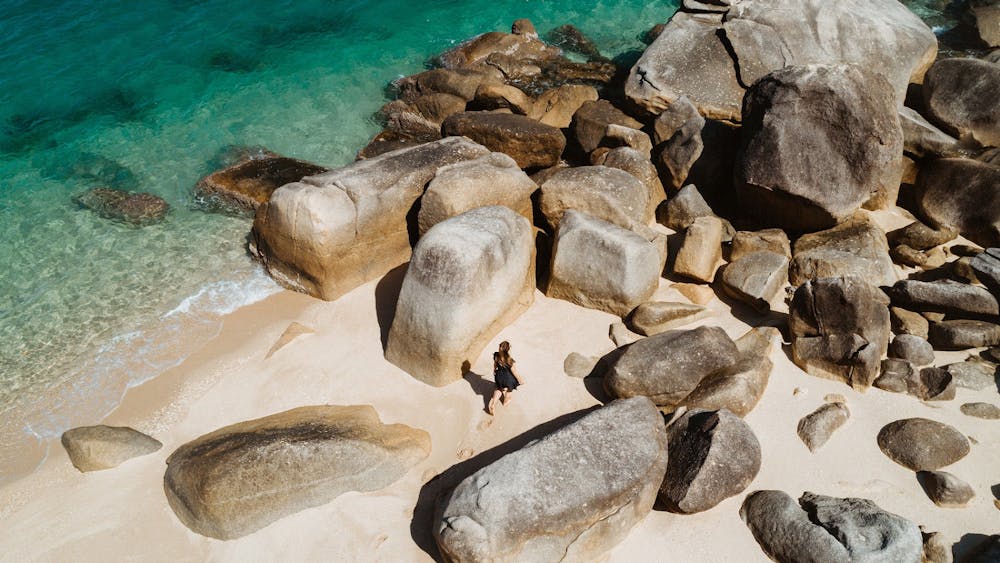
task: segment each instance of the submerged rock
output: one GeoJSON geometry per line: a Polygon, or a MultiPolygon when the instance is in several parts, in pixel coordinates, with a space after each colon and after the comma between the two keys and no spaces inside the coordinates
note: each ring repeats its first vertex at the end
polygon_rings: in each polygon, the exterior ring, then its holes
{"type": "Polygon", "coordinates": [[[326,172],[327,168],[311,163],[268,152],[264,154],[245,159],[202,178],[195,187],[195,196],[213,208],[236,209],[253,212],[269,199],[274,190],[286,184],[299,181],[304,177],[326,172]]]}
{"type": "Polygon", "coordinates": [[[166,201],[159,197],[148,193],[135,193],[106,188],[94,188],[73,198],[74,202],[83,207],[93,211],[103,218],[138,226],[148,225],[162,221],[169,211],[169,206],[166,201]]]}
{"type": "Polygon", "coordinates": [[[79,427],[65,431],[61,437],[61,442],[74,466],[83,473],[113,468],[130,459],[158,451],[163,446],[159,441],[143,433],[128,427],[113,427],[101,425],[97,426],[79,427]]]}

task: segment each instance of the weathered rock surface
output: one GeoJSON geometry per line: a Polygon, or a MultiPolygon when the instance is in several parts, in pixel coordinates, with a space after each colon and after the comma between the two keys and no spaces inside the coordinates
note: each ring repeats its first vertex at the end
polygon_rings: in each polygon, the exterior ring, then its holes
{"type": "Polygon", "coordinates": [[[785,492],[763,489],[748,496],[741,507],[740,514],[764,552],[772,559],[780,563],[851,561],[874,563],[879,561],[920,562],[923,549],[922,535],[917,524],[882,509],[867,499],[828,497],[807,492],[800,498],[798,504],[785,492]]]}
{"type": "Polygon", "coordinates": [[[221,207],[225,209],[238,209],[253,212],[269,199],[274,190],[286,184],[299,181],[304,177],[326,172],[327,168],[311,163],[267,152],[263,154],[254,155],[202,178],[195,187],[195,196],[213,207],[221,207]]]}
{"type": "Polygon", "coordinates": [[[895,307],[890,307],[890,314],[891,326],[894,333],[899,334],[911,334],[926,339],[928,338],[929,326],[928,320],[918,313],[895,307]]]}
{"type": "Polygon", "coordinates": [[[890,329],[887,299],[879,289],[860,279],[848,277],[844,278],[823,278],[805,283],[797,289],[790,305],[789,331],[792,337],[793,361],[808,373],[822,377],[843,381],[858,389],[868,388],[879,374],[880,361],[887,351],[890,329]]]}
{"type": "Polygon", "coordinates": [[[672,411],[706,378],[722,372],[736,364],[739,354],[736,345],[721,328],[703,326],[690,330],[674,330],[641,339],[628,347],[614,363],[604,381],[605,389],[611,396],[622,398],[641,395],[649,397],[661,410],[672,411]]]}
{"type": "Polygon", "coordinates": [[[103,218],[138,226],[148,225],[162,221],[169,211],[169,204],[163,199],[153,194],[128,192],[109,188],[95,188],[73,197],[73,201],[78,205],[93,211],[103,218]]]}
{"type": "Polygon", "coordinates": [[[533,301],[535,276],[534,265],[534,236],[529,221],[506,207],[493,206],[474,209],[435,225],[418,241],[403,281],[385,350],[386,359],[428,385],[442,386],[461,379],[466,366],[474,362],[485,346],[500,330],[519,316],[533,301]]]}
{"type": "Polygon", "coordinates": [[[871,209],[894,204],[902,173],[900,155],[904,143],[893,90],[881,75],[867,73],[858,67],[844,65],[832,66],[812,65],[787,68],[771,73],[754,84],[747,92],[743,108],[742,146],[735,169],[737,193],[754,220],[759,224],[809,232],[830,228],[847,219],[864,204],[871,209]],[[807,150],[810,159],[793,158],[807,150]]]}
{"type": "Polygon", "coordinates": [[[560,561],[595,560],[623,539],[651,510],[667,464],[667,440],[661,416],[648,399],[640,397],[612,402],[571,424],[500,459],[466,478],[440,501],[433,530],[444,559],[451,561],[560,561]]]}
{"type": "Polygon", "coordinates": [[[419,231],[422,236],[427,230],[444,220],[475,208],[496,205],[506,206],[532,222],[532,210],[531,195],[537,188],[534,182],[521,170],[513,159],[502,153],[495,152],[478,158],[446,166],[439,169],[421,199],[418,220],[419,231]]]}
{"type": "Polygon", "coordinates": [[[918,370],[911,362],[900,359],[891,358],[883,360],[881,374],[872,385],[887,391],[899,393],[905,393],[925,401],[938,401],[951,400],[955,398],[956,392],[953,376],[946,370],[935,367],[929,367],[918,370]]]}
{"type": "Polygon", "coordinates": [[[977,356],[971,356],[966,361],[949,364],[944,368],[953,376],[956,386],[977,390],[981,390],[994,387],[997,381],[998,366],[977,356]]]}
{"type": "Polygon", "coordinates": [[[488,32],[472,38],[438,56],[437,61],[446,69],[487,67],[491,58],[500,55],[522,62],[538,62],[556,58],[559,54],[559,48],[547,45],[538,38],[537,33],[516,33],[488,32]]]}
{"type": "Polygon", "coordinates": [[[61,437],[61,442],[74,466],[83,473],[113,468],[130,459],[158,451],[163,446],[159,441],[143,433],[128,427],[99,426],[78,427],[65,431],[61,437]]]}
{"type": "MultiPolygon", "coordinates": [[[[650,159],[648,154],[644,154],[630,147],[619,147],[611,150],[591,163],[595,165],[600,165],[625,171],[641,181],[649,193],[649,198],[644,217],[649,218],[654,217],[658,206],[666,199],[663,185],[660,181],[656,167],[650,159]]],[[[592,156],[597,154],[596,150],[592,156]]]]}
{"type": "Polygon", "coordinates": [[[480,110],[508,110],[512,113],[523,115],[527,115],[534,109],[534,100],[516,86],[500,83],[484,83],[478,88],[474,99],[469,105],[469,109],[480,110]]]}
{"type": "Polygon", "coordinates": [[[609,337],[616,347],[619,348],[630,345],[640,339],[641,339],[641,336],[633,332],[622,322],[617,321],[610,324],[609,329],[609,337]]]}
{"type": "Polygon", "coordinates": [[[276,190],[268,202],[260,207],[255,217],[250,246],[251,252],[277,281],[286,287],[328,300],[333,300],[365,282],[379,277],[409,259],[411,252],[406,216],[440,167],[489,154],[487,149],[466,139],[448,138],[356,162],[343,168],[288,184],[276,190]]]}
{"type": "Polygon", "coordinates": [[[976,402],[974,403],[966,403],[961,405],[960,409],[963,414],[974,417],[983,419],[996,420],[1000,419],[1000,407],[989,403],[976,402]]]}
{"type": "Polygon", "coordinates": [[[969,441],[962,433],[949,425],[922,418],[910,418],[895,421],[883,427],[877,437],[878,445],[885,455],[897,463],[914,471],[932,471],[951,464],[965,457],[970,451],[969,441]]]}
{"type": "Polygon", "coordinates": [[[954,559],[952,553],[952,548],[951,543],[941,532],[935,532],[927,533],[922,525],[920,528],[924,542],[922,558],[922,563],[953,563],[954,559]]]}
{"type": "Polygon", "coordinates": [[[943,248],[939,247],[934,248],[927,251],[920,251],[905,245],[894,246],[890,251],[890,255],[894,262],[902,265],[920,268],[926,271],[941,267],[947,262],[947,256],[943,248]]]}
{"type": "Polygon", "coordinates": [[[975,496],[975,492],[969,484],[950,473],[942,471],[920,471],[917,475],[926,494],[939,507],[959,508],[964,507],[975,496]]]}
{"type": "Polygon", "coordinates": [[[896,358],[888,358],[881,361],[881,375],[873,382],[873,386],[889,392],[900,393],[908,393],[911,386],[917,379],[917,372],[914,366],[908,361],[896,358]]]}
{"type": "Polygon", "coordinates": [[[802,236],[795,242],[793,258],[789,270],[789,278],[792,285],[796,287],[811,279],[840,276],[854,276],[879,286],[890,286],[898,280],[898,274],[888,253],[888,245],[884,231],[867,216],[860,214],[845,222],[828,230],[802,236]]]}
{"type": "Polygon", "coordinates": [[[745,490],[757,475],[761,462],[761,452],[759,443],[751,428],[743,420],[727,410],[712,411],[700,409],[690,409],[669,427],[668,465],[658,499],[671,511],[687,514],[702,512],[745,490]]]}
{"type": "Polygon", "coordinates": [[[933,363],[935,358],[933,348],[927,340],[918,336],[910,334],[898,334],[891,342],[888,349],[888,354],[890,358],[897,358],[906,360],[917,366],[925,366],[933,363]]]}
{"type": "Polygon", "coordinates": [[[592,374],[598,366],[600,362],[599,358],[587,356],[576,352],[572,352],[565,358],[563,366],[566,374],[571,377],[582,379],[592,374]]]}
{"type": "Polygon", "coordinates": [[[813,452],[823,446],[830,438],[834,432],[846,423],[850,416],[850,411],[844,403],[835,402],[825,404],[799,421],[797,428],[797,433],[802,442],[813,452]]]}
{"type": "Polygon", "coordinates": [[[665,226],[679,232],[685,230],[699,217],[717,217],[695,186],[690,184],[680,189],[675,196],[669,199],[666,204],[660,207],[660,213],[656,220],[665,226]]]}
{"type": "Polygon", "coordinates": [[[1000,295],[1000,248],[989,248],[971,259],[970,265],[974,272],[976,278],[980,281],[991,291],[994,296],[1000,295]]]}
{"type": "Polygon", "coordinates": [[[590,215],[570,209],[563,214],[556,234],[552,255],[549,281],[546,290],[546,295],[575,303],[582,306],[607,311],[622,317],[648,299],[656,289],[661,271],[661,245],[631,231],[590,215]]]}
{"type": "Polygon", "coordinates": [[[736,364],[712,376],[704,378],[692,392],[682,401],[681,406],[711,410],[727,409],[737,416],[744,417],[756,406],[767,386],[773,365],[770,356],[772,350],[780,345],[782,339],[779,331],[773,327],[755,327],[735,341],[739,355],[736,364]]]}
{"type": "Polygon", "coordinates": [[[748,304],[762,314],[770,309],[770,304],[787,284],[789,259],[785,255],[767,251],[761,251],[744,255],[725,266],[722,273],[722,286],[726,292],[735,298],[748,304]]]}
{"type": "Polygon", "coordinates": [[[712,311],[703,306],[676,302],[655,301],[643,303],[636,307],[629,315],[628,319],[630,327],[636,332],[645,336],[651,336],[712,316],[712,311]]]}
{"type": "Polygon", "coordinates": [[[961,139],[972,139],[984,146],[1000,146],[1000,65],[972,58],[941,58],[928,70],[923,87],[924,102],[929,118],[949,133],[961,139]]]}
{"type": "Polygon", "coordinates": [[[969,159],[948,158],[933,160],[922,165],[917,182],[917,202],[920,212],[935,225],[942,228],[953,228],[974,242],[986,246],[1000,246],[1000,193],[996,188],[1000,183],[1000,167],[969,159]]]}
{"type": "Polygon", "coordinates": [[[962,350],[979,347],[1000,345],[1000,325],[988,322],[975,320],[946,320],[930,324],[928,340],[936,350],[962,350]]]}
{"type": "Polygon", "coordinates": [[[917,111],[903,105],[899,110],[900,121],[904,137],[904,150],[915,157],[920,158],[926,158],[956,156],[960,156],[962,152],[957,139],[945,133],[927,121],[917,111]]]}
{"type": "Polygon", "coordinates": [[[626,229],[641,229],[651,220],[647,215],[649,196],[647,189],[637,178],[622,170],[605,166],[583,166],[559,170],[541,185],[540,209],[551,227],[556,230],[565,211],[570,209],[583,212],[626,229]]]}
{"type": "Polygon", "coordinates": [[[430,437],[426,432],[400,424],[384,425],[373,407],[365,406],[315,406],[303,407],[222,428],[180,446],[167,460],[164,487],[170,506],[183,523],[197,533],[219,539],[238,539],[292,513],[327,503],[347,491],[375,491],[390,485],[431,453],[430,437]]]}
{"type": "Polygon", "coordinates": [[[559,161],[566,144],[565,135],[558,129],[541,123],[525,116],[505,113],[479,112],[463,112],[449,116],[442,125],[442,134],[446,136],[464,136],[496,152],[502,152],[512,157],[522,169],[550,167],[559,161]]]}
{"type": "Polygon", "coordinates": [[[701,155],[704,148],[701,132],[705,125],[705,119],[698,113],[698,109],[686,98],[682,96],[670,104],[657,118],[654,124],[654,143],[660,148],[659,159],[666,173],[665,183],[674,190],[681,188],[691,168],[701,155]]]}
{"type": "Polygon", "coordinates": [[[703,216],[695,219],[685,232],[683,241],[675,259],[673,269],[674,273],[704,282],[711,282],[715,278],[715,274],[722,261],[722,245],[724,234],[724,226],[722,220],[713,216],[703,216]]]}
{"type": "Polygon", "coordinates": [[[577,84],[566,84],[546,91],[537,98],[528,116],[539,121],[544,124],[561,129],[569,127],[575,114],[585,102],[596,102],[599,97],[597,90],[593,86],[577,84]]]}
{"type": "Polygon", "coordinates": [[[1000,46],[1000,6],[990,0],[979,0],[967,4],[969,10],[975,20],[977,30],[981,40],[986,44],[992,47],[996,47],[1000,46]]]}
{"type": "Polygon", "coordinates": [[[600,146],[602,140],[605,136],[609,125],[618,125],[636,130],[641,129],[642,123],[629,116],[617,108],[610,102],[606,100],[599,100],[583,103],[573,116],[571,128],[576,139],[581,149],[588,154],[600,146]]]}
{"type": "Polygon", "coordinates": [[[468,102],[473,100],[480,86],[485,83],[498,83],[500,79],[493,75],[475,70],[459,69],[433,69],[397,80],[393,84],[399,92],[399,99],[406,101],[414,101],[423,96],[437,93],[454,95],[468,102]]]}
{"type": "Polygon", "coordinates": [[[893,305],[916,311],[944,313],[950,318],[964,318],[997,315],[1000,311],[996,298],[984,288],[951,280],[940,280],[932,282],[926,282],[915,280],[902,280],[893,285],[889,293],[893,305]]]}
{"type": "Polygon", "coordinates": [[[905,227],[889,232],[886,237],[890,243],[895,246],[905,245],[916,250],[928,250],[954,240],[959,233],[953,229],[948,228],[934,229],[918,221],[914,221],[905,227]]]}
{"type": "Polygon", "coordinates": [[[767,229],[758,231],[739,231],[734,234],[730,252],[730,260],[735,261],[748,254],[764,251],[775,253],[791,259],[792,255],[790,244],[787,234],[782,229],[767,229]]]}
{"type": "Polygon", "coordinates": [[[576,27],[571,24],[565,24],[550,31],[547,36],[551,43],[565,50],[582,55],[589,60],[606,60],[601,54],[598,48],[589,37],[576,27]]]}

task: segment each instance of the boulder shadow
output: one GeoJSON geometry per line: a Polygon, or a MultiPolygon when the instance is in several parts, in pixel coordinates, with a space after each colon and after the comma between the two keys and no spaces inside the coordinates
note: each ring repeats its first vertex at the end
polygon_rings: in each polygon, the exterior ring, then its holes
{"type": "Polygon", "coordinates": [[[603,405],[615,399],[606,390],[604,384],[605,376],[620,356],[630,345],[626,345],[615,349],[601,357],[599,359],[595,366],[589,374],[583,378],[583,383],[586,391],[603,405]]]}
{"type": "Polygon", "coordinates": [[[596,406],[590,408],[565,414],[534,427],[508,441],[486,450],[467,460],[453,465],[431,479],[420,489],[410,525],[411,536],[418,547],[436,561],[445,561],[439,551],[433,535],[435,516],[440,498],[448,493],[464,479],[508,454],[523,448],[532,442],[548,435],[563,427],[575,422],[600,407],[596,406]]]}
{"type": "Polygon", "coordinates": [[[1000,499],[1000,484],[996,484],[991,486],[991,491],[995,499],[1000,499]]]}
{"type": "Polygon", "coordinates": [[[377,321],[379,325],[381,342],[383,351],[387,349],[387,338],[395,315],[398,298],[409,263],[405,263],[389,271],[377,284],[375,290],[375,301],[377,321]]]}
{"type": "MultiPolygon", "coordinates": [[[[973,557],[981,555],[990,548],[990,544],[996,540],[994,536],[989,536],[977,533],[966,533],[952,547],[953,561],[977,561],[973,557]]],[[[985,557],[982,561],[986,561],[985,557]]]]}
{"type": "Polygon", "coordinates": [[[730,309],[730,313],[738,320],[752,327],[758,327],[767,326],[776,328],[780,331],[785,341],[789,341],[788,326],[789,314],[769,309],[765,312],[761,312],[750,305],[727,294],[721,287],[721,268],[720,274],[712,285],[718,299],[730,309]]]}

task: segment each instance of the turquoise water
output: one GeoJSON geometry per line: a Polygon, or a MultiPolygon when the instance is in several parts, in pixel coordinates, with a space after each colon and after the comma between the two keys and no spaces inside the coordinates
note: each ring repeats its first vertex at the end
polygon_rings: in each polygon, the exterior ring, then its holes
{"type": "Polygon", "coordinates": [[[491,0],[407,2],[401,1],[147,1],[0,0],[0,239],[0,483],[13,478],[12,460],[37,456],[38,446],[71,426],[96,423],[120,400],[124,390],[173,366],[218,331],[221,315],[279,290],[249,259],[244,248],[249,219],[204,213],[192,208],[192,185],[219,165],[227,147],[253,145],[329,166],[345,165],[379,128],[370,116],[385,102],[384,88],[391,79],[421,71],[427,58],[479,32],[508,29],[514,18],[530,17],[541,32],[565,23],[575,23],[611,57],[644,47],[638,39],[651,25],[668,19],[677,3],[636,0],[541,2],[491,0]],[[99,185],[154,193],[168,200],[173,210],[164,223],[138,229],[110,222],[72,204],[70,196],[99,185]]]}

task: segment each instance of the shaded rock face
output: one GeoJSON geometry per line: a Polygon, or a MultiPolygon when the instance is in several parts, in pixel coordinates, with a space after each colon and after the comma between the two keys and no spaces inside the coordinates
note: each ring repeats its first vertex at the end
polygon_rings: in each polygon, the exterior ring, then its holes
{"type": "Polygon", "coordinates": [[[668,106],[657,118],[654,125],[654,143],[660,147],[659,159],[666,171],[666,184],[675,190],[681,188],[691,168],[701,155],[704,148],[701,132],[705,125],[705,119],[699,114],[697,109],[687,98],[682,96],[668,106]]]}
{"type": "Polygon", "coordinates": [[[793,361],[809,374],[843,381],[858,389],[868,388],[879,374],[880,362],[888,347],[890,328],[887,297],[877,288],[857,278],[823,278],[807,282],[797,289],[791,302],[789,328],[792,338],[793,361]]]}
{"type": "Polygon", "coordinates": [[[1000,311],[996,298],[984,288],[951,280],[940,280],[932,282],[924,282],[916,280],[902,280],[893,285],[889,293],[893,304],[913,311],[945,313],[950,318],[963,318],[985,316],[996,316],[1000,311]]]}
{"type": "Polygon", "coordinates": [[[834,228],[800,237],[795,243],[793,257],[789,269],[789,280],[793,286],[798,286],[812,279],[841,276],[854,276],[880,286],[890,286],[898,280],[898,275],[888,251],[888,245],[884,231],[864,214],[859,214],[834,228]]]}
{"type": "Polygon", "coordinates": [[[261,205],[267,201],[274,190],[286,184],[299,181],[304,177],[326,172],[327,168],[311,163],[270,153],[244,159],[226,168],[217,171],[201,179],[195,187],[195,196],[214,208],[231,209],[253,212],[261,205]]]}
{"type": "Polygon", "coordinates": [[[571,129],[580,147],[584,152],[589,154],[601,145],[601,141],[605,138],[609,126],[617,125],[636,130],[641,129],[643,124],[624,113],[607,100],[599,100],[582,104],[573,117],[571,129]]]}
{"type": "Polygon", "coordinates": [[[971,486],[954,475],[943,471],[920,471],[917,475],[927,495],[939,507],[964,507],[974,498],[975,493],[971,486]]]}
{"type": "Polygon", "coordinates": [[[101,425],[97,426],[81,427],[68,430],[61,435],[61,442],[74,466],[82,472],[88,472],[113,468],[130,459],[158,451],[163,446],[159,441],[143,433],[128,427],[112,427],[101,425]]]}
{"type": "Polygon", "coordinates": [[[642,339],[629,346],[613,364],[604,381],[606,391],[613,397],[626,398],[640,395],[649,397],[662,410],[669,412],[674,410],[703,380],[734,366],[738,360],[739,352],[735,344],[721,328],[704,326],[689,330],[670,331],[642,339]]]}
{"type": "Polygon", "coordinates": [[[430,437],[426,432],[400,424],[384,425],[371,405],[358,406],[315,406],[303,407],[222,428],[182,445],[167,460],[164,488],[170,506],[184,524],[197,533],[219,539],[235,539],[256,531],[279,519],[308,508],[326,504],[344,492],[380,490],[398,480],[411,468],[429,455],[431,447],[430,437]]]}
{"type": "Polygon", "coordinates": [[[988,248],[983,252],[973,257],[970,264],[975,274],[976,278],[980,281],[992,292],[994,296],[1000,295],[1000,248],[988,248]]]}
{"type": "Polygon", "coordinates": [[[779,346],[782,340],[780,332],[775,327],[755,327],[735,341],[738,352],[738,360],[734,365],[702,380],[692,392],[682,401],[680,406],[713,410],[727,409],[737,416],[744,417],[757,405],[768,383],[773,364],[769,357],[773,349],[779,346]]]}
{"type": "Polygon", "coordinates": [[[890,358],[882,361],[882,372],[872,385],[876,387],[890,392],[905,393],[925,401],[937,401],[954,399],[956,392],[953,376],[946,370],[934,367],[927,367],[918,371],[911,362],[902,359],[890,358]]]}
{"type": "Polygon", "coordinates": [[[643,303],[636,307],[629,315],[628,321],[631,328],[636,332],[645,336],[650,336],[661,333],[710,316],[712,312],[704,306],[680,303],[656,301],[643,303]]]}
{"type": "Polygon", "coordinates": [[[411,253],[407,216],[427,184],[441,167],[489,154],[489,150],[466,139],[448,138],[356,162],[343,168],[288,184],[276,190],[268,202],[258,209],[251,234],[250,251],[277,281],[286,287],[327,300],[333,300],[365,282],[379,277],[409,259],[411,253]]]}
{"type": "Polygon", "coordinates": [[[708,510],[727,498],[737,495],[747,488],[760,470],[761,452],[759,443],[751,428],[741,419],[727,410],[711,411],[700,409],[691,409],[669,427],[669,455],[667,469],[658,498],[670,511],[689,514],[708,510]]]}
{"type": "Polygon", "coordinates": [[[625,171],[605,166],[582,166],[558,171],[541,185],[540,208],[550,226],[554,229],[558,227],[564,212],[570,209],[583,212],[626,229],[640,229],[650,221],[647,215],[649,194],[645,186],[636,178],[625,171]]]}
{"type": "Polygon", "coordinates": [[[958,144],[958,140],[945,133],[927,121],[916,111],[903,105],[899,110],[900,121],[904,137],[904,151],[918,158],[925,158],[955,156],[960,156],[962,151],[958,144]]]}
{"type": "Polygon", "coordinates": [[[650,297],[657,288],[662,263],[660,259],[662,244],[603,220],[575,210],[567,210],[563,215],[556,234],[552,255],[549,281],[546,288],[546,296],[567,300],[585,307],[597,309],[623,316],[650,297]]]}
{"type": "Polygon", "coordinates": [[[1000,193],[996,188],[1000,183],[1000,167],[969,159],[948,158],[930,161],[921,166],[917,182],[919,211],[935,226],[955,229],[974,242],[986,246],[1000,246],[1000,193]]]}
{"type": "Polygon", "coordinates": [[[932,471],[956,462],[966,456],[970,450],[970,443],[963,434],[949,425],[922,418],[910,418],[895,421],[883,427],[877,437],[878,445],[885,455],[897,463],[914,471],[932,471]]]}
{"type": "Polygon", "coordinates": [[[872,563],[883,561],[919,563],[923,549],[922,536],[917,524],[882,509],[867,499],[828,497],[807,492],[796,502],[784,492],[772,490],[756,491],[747,497],[740,510],[740,515],[765,553],[773,560],[780,563],[796,563],[806,561],[854,561],[872,563]]]}
{"type": "Polygon", "coordinates": [[[970,139],[983,146],[1000,146],[1000,65],[972,58],[945,58],[936,62],[927,73],[923,88],[925,106],[930,118],[947,132],[962,139],[970,139]]]}
{"type": "Polygon", "coordinates": [[[466,478],[440,500],[433,531],[443,557],[449,561],[571,561],[594,560],[621,541],[633,527],[650,512],[667,465],[667,439],[661,415],[647,398],[640,397],[612,402],[569,425],[502,458],[466,478]]]}
{"type": "Polygon", "coordinates": [[[792,256],[790,244],[787,234],[782,229],[767,229],[759,231],[739,231],[734,234],[731,247],[730,260],[735,261],[748,254],[765,251],[781,255],[790,259],[792,256]]]}
{"type": "Polygon", "coordinates": [[[903,138],[892,89],[881,75],[870,74],[855,66],[810,65],[779,70],[765,76],[748,90],[743,105],[742,143],[735,170],[737,193],[756,223],[798,231],[811,232],[832,227],[848,218],[864,204],[874,199],[877,208],[893,204],[900,181],[903,138]],[[804,153],[811,155],[808,159],[792,157],[804,153]]]}
{"type": "Polygon", "coordinates": [[[800,420],[797,427],[797,433],[802,442],[813,452],[823,446],[830,438],[834,432],[846,423],[850,416],[850,412],[846,405],[839,402],[824,404],[813,412],[800,420]]]}
{"type": "Polygon", "coordinates": [[[1000,345],[1000,325],[984,321],[970,320],[946,320],[930,324],[928,340],[936,350],[962,350],[979,347],[1000,345]]]}
{"type": "Polygon", "coordinates": [[[73,200],[76,204],[93,211],[103,218],[136,226],[144,226],[162,221],[169,211],[169,204],[160,197],[147,193],[135,193],[107,188],[95,188],[74,197],[73,200]]]}
{"type": "Polygon", "coordinates": [[[681,231],[689,227],[698,217],[716,217],[715,213],[699,192],[696,186],[689,184],[680,189],[675,196],[670,199],[665,206],[661,207],[662,211],[657,219],[662,224],[676,231],[681,231]]]}
{"type": "Polygon", "coordinates": [[[446,219],[478,207],[501,205],[508,207],[531,221],[533,217],[532,212],[531,195],[537,188],[533,181],[521,170],[513,159],[502,153],[495,152],[485,156],[443,167],[439,169],[421,199],[418,221],[418,227],[421,235],[435,225],[446,219]]]}
{"type": "Polygon", "coordinates": [[[722,284],[725,291],[733,297],[746,303],[762,314],[770,309],[770,304],[787,284],[789,259],[784,255],[766,251],[743,255],[726,266],[722,274],[722,284]]]}
{"type": "Polygon", "coordinates": [[[587,102],[596,102],[599,97],[597,90],[592,86],[576,84],[566,84],[546,91],[538,96],[528,116],[539,121],[544,124],[561,129],[569,127],[576,112],[587,102]]]}
{"type": "Polygon", "coordinates": [[[553,166],[558,162],[566,145],[565,135],[558,129],[541,123],[523,115],[483,112],[463,112],[447,117],[442,126],[442,134],[446,136],[464,136],[496,152],[502,152],[512,157],[523,170],[553,166]]]}
{"type": "Polygon", "coordinates": [[[428,231],[416,246],[401,288],[385,351],[386,359],[427,384],[441,386],[461,380],[464,366],[474,362],[488,342],[504,327],[515,319],[533,302],[534,282],[534,237],[529,221],[506,207],[492,206],[477,208],[437,224],[428,231]]]}

